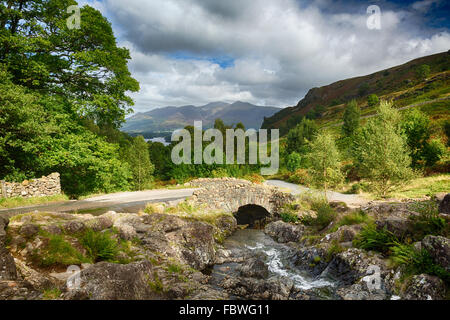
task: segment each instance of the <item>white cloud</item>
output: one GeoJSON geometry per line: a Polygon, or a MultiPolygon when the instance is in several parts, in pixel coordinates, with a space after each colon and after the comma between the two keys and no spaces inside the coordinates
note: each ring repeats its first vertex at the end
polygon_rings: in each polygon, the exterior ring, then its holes
{"type": "MultiPolygon", "coordinates": [[[[300,1],[290,0],[113,0],[106,0],[96,6],[112,20],[114,29],[119,33],[124,45],[131,49],[132,56],[131,69],[134,75],[141,83],[141,93],[134,95],[138,112],[158,106],[206,103],[219,100],[231,101],[238,100],[269,105],[284,106],[296,104],[310,88],[346,78],[365,74],[402,63],[417,57],[450,49],[450,34],[446,32],[426,35],[420,32],[422,26],[416,26],[409,12],[382,10],[382,30],[368,30],[366,26],[366,4],[359,4],[361,10],[348,13],[325,10],[330,2],[325,0],[299,4],[300,1]],[[210,58],[225,56],[235,59],[233,67],[223,68],[210,58]],[[174,59],[173,54],[187,52],[200,58],[174,59]]],[[[431,0],[416,2],[413,6],[416,11],[429,6],[431,0]]]]}

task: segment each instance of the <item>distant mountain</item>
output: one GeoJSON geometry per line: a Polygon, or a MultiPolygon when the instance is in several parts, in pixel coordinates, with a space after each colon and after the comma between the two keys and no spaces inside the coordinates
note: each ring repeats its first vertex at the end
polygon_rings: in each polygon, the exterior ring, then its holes
{"type": "Polygon", "coordinates": [[[257,106],[252,104],[238,101],[232,104],[221,102],[213,102],[206,105],[197,107],[192,105],[177,107],[165,107],[156,109],[143,113],[138,113],[127,119],[121,130],[130,133],[161,132],[172,131],[189,125],[193,125],[194,121],[203,120],[203,128],[209,128],[213,126],[215,119],[223,119],[224,123],[230,125],[242,122],[246,128],[250,128],[259,129],[265,118],[271,116],[280,110],[280,108],[272,107],[257,106]]]}
{"type": "MultiPolygon", "coordinates": [[[[279,128],[281,135],[285,134],[299,122],[303,116],[319,119],[323,122],[328,122],[342,116],[342,111],[346,103],[355,98],[364,111],[367,107],[367,96],[373,93],[386,100],[393,100],[397,106],[415,102],[414,97],[421,97],[427,90],[431,90],[430,82],[436,82],[431,86],[438,87],[445,87],[448,82],[448,70],[450,70],[450,49],[449,51],[419,58],[404,64],[364,76],[343,80],[318,88],[312,88],[296,106],[283,109],[271,117],[267,117],[264,121],[262,128],[270,129],[279,128]],[[429,65],[432,76],[420,83],[417,82],[416,69],[423,64],[429,65]]],[[[423,100],[430,98],[425,96],[423,100]]]]}

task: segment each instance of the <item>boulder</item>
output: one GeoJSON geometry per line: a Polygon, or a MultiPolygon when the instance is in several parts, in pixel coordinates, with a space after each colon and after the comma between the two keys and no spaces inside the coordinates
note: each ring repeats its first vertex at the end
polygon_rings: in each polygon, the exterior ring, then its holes
{"type": "Polygon", "coordinates": [[[220,285],[229,293],[244,299],[261,300],[287,300],[289,297],[294,286],[292,280],[285,278],[274,277],[264,280],[252,278],[238,277],[232,277],[228,276],[223,279],[220,285]]]}
{"type": "Polygon", "coordinates": [[[450,272],[450,239],[440,236],[433,236],[429,235],[424,238],[421,243],[421,247],[425,249],[429,252],[433,259],[435,263],[440,265],[448,272],[450,272]]]}
{"type": "Polygon", "coordinates": [[[82,232],[86,229],[86,225],[83,222],[79,221],[67,221],[69,222],[64,223],[63,227],[64,231],[68,234],[74,234],[82,232]]]}
{"type": "Polygon", "coordinates": [[[264,230],[265,233],[271,237],[276,241],[281,243],[294,242],[298,242],[302,238],[305,228],[301,225],[295,225],[291,224],[281,221],[278,221],[267,224],[264,230]]]}
{"type": "Polygon", "coordinates": [[[407,300],[441,300],[445,298],[445,286],[442,280],[435,276],[425,274],[415,275],[410,281],[402,297],[407,300]]]}
{"type": "Polygon", "coordinates": [[[251,258],[243,263],[243,265],[241,265],[239,269],[241,276],[246,277],[248,277],[260,279],[265,279],[269,276],[269,271],[267,266],[264,261],[260,258],[251,258]]]}
{"type": "Polygon", "coordinates": [[[9,223],[9,219],[7,217],[0,215],[0,247],[6,240],[6,228],[7,228],[9,223]]]}
{"type": "Polygon", "coordinates": [[[22,235],[27,238],[32,238],[38,234],[39,232],[39,226],[35,224],[29,223],[27,223],[23,225],[20,230],[21,235],[22,235]]]}
{"type": "Polygon", "coordinates": [[[328,264],[327,257],[327,251],[320,247],[312,246],[310,247],[301,248],[301,249],[297,251],[293,258],[294,263],[296,266],[309,272],[314,276],[320,275],[326,268],[328,264]]]}
{"type": "Polygon", "coordinates": [[[17,273],[16,266],[14,260],[14,259],[8,250],[4,246],[0,244],[0,280],[16,280],[17,278],[17,273]]]}
{"type": "Polygon", "coordinates": [[[67,289],[68,291],[64,295],[64,299],[69,300],[84,300],[88,299],[95,300],[135,300],[156,299],[161,298],[161,294],[153,290],[151,283],[158,281],[154,277],[153,267],[151,263],[147,261],[141,261],[125,265],[103,262],[97,263],[79,272],[80,284],[79,288],[67,289]]]}
{"type": "Polygon", "coordinates": [[[328,243],[330,243],[334,241],[341,242],[351,242],[360,231],[361,231],[362,225],[345,225],[340,227],[338,227],[340,228],[336,231],[332,233],[328,234],[323,238],[322,237],[321,242],[328,243]]]}
{"type": "Polygon", "coordinates": [[[448,214],[450,214],[450,193],[448,193],[448,195],[447,193],[441,202],[440,201],[439,208],[439,213],[448,214]]]}
{"type": "Polygon", "coordinates": [[[412,220],[406,218],[398,217],[388,217],[381,220],[376,221],[377,229],[380,230],[385,229],[393,234],[398,238],[403,238],[410,235],[414,235],[414,231],[413,224],[412,220]]]}

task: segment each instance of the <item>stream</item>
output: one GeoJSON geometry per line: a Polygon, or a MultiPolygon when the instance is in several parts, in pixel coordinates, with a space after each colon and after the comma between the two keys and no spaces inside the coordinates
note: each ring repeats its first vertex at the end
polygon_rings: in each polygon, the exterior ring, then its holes
{"type": "MultiPolygon", "coordinates": [[[[224,247],[231,252],[232,257],[260,257],[265,263],[269,271],[269,278],[275,277],[280,278],[287,278],[293,281],[295,287],[304,290],[333,291],[334,283],[330,280],[318,277],[314,277],[306,271],[299,268],[293,264],[295,251],[287,245],[278,243],[260,229],[245,229],[243,230],[238,230],[231,236],[224,241],[224,247]]],[[[233,262],[226,262],[226,263],[214,265],[211,271],[211,277],[210,284],[217,288],[220,288],[220,283],[227,275],[233,277],[239,277],[240,273],[239,268],[241,264],[233,262]]],[[[322,299],[331,298],[331,296],[321,293],[322,299]]]]}

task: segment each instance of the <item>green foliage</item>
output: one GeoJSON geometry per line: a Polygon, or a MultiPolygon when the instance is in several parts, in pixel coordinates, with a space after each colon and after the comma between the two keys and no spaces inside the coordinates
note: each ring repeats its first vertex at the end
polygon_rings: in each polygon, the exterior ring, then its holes
{"type": "Polygon", "coordinates": [[[344,112],[343,119],[342,132],[345,137],[350,137],[354,135],[357,130],[360,126],[360,120],[361,112],[356,101],[357,100],[352,100],[347,105],[344,112]]]}
{"type": "Polygon", "coordinates": [[[286,152],[289,154],[295,152],[299,152],[297,153],[304,154],[307,150],[307,145],[309,141],[312,141],[318,130],[317,126],[313,120],[303,118],[301,122],[294,128],[290,130],[287,136],[287,141],[286,152]]]}
{"type": "Polygon", "coordinates": [[[43,299],[46,300],[53,300],[58,299],[61,295],[62,293],[60,289],[58,288],[53,288],[51,289],[47,289],[43,291],[43,299]]]}
{"type": "Polygon", "coordinates": [[[369,224],[372,220],[371,219],[364,211],[360,210],[358,211],[352,212],[348,214],[343,216],[336,224],[333,228],[332,232],[337,230],[339,227],[347,225],[365,224],[369,224]]]}
{"type": "Polygon", "coordinates": [[[443,267],[434,263],[433,259],[427,250],[424,249],[420,250],[416,249],[413,245],[404,244],[400,243],[395,243],[390,249],[392,253],[391,258],[393,262],[404,267],[404,272],[407,274],[426,274],[433,275],[437,276],[443,280],[448,284],[450,283],[450,272],[446,271],[443,267]]]}
{"type": "Polygon", "coordinates": [[[150,160],[148,146],[143,136],[139,136],[134,138],[131,145],[127,148],[125,152],[126,156],[125,158],[130,166],[133,176],[133,184],[135,190],[141,190],[149,186],[152,179],[152,174],[154,170],[154,167],[150,160]]]}
{"type": "Polygon", "coordinates": [[[128,109],[133,103],[127,92],[136,92],[139,88],[137,81],[132,78],[127,66],[130,55],[128,49],[118,47],[110,24],[99,11],[87,5],[81,8],[81,28],[70,30],[66,25],[68,6],[78,4],[72,0],[45,0],[29,2],[17,1],[0,1],[0,11],[2,15],[0,22],[0,61],[6,65],[14,83],[45,94],[62,96],[69,101],[78,113],[93,119],[100,124],[111,124],[117,127],[123,122],[128,109]]]}
{"type": "Polygon", "coordinates": [[[87,251],[90,258],[95,262],[101,261],[105,261],[114,262],[117,255],[119,251],[119,248],[117,240],[113,238],[111,232],[98,232],[88,229],[80,238],[80,242],[87,251]]]}
{"type": "Polygon", "coordinates": [[[32,255],[32,259],[34,262],[42,267],[47,267],[59,265],[65,266],[74,265],[78,265],[82,263],[93,262],[87,258],[68,241],[61,235],[55,235],[43,232],[39,233],[44,237],[44,246],[41,248],[34,251],[32,255]]]}
{"type": "Polygon", "coordinates": [[[309,216],[302,218],[301,222],[305,225],[310,226],[314,226],[321,230],[327,227],[331,222],[335,220],[336,216],[336,213],[332,207],[325,201],[315,201],[311,203],[311,209],[317,212],[317,217],[313,218],[309,216]]]}
{"type": "Polygon", "coordinates": [[[443,126],[444,132],[446,136],[447,140],[447,147],[450,147],[450,120],[448,120],[444,122],[443,126]]]}
{"type": "Polygon", "coordinates": [[[376,224],[370,223],[363,228],[353,241],[354,246],[362,249],[380,251],[378,252],[387,253],[391,246],[398,242],[398,239],[390,232],[385,229],[377,230],[376,224]]]}
{"type": "Polygon", "coordinates": [[[430,74],[431,70],[430,66],[425,64],[423,64],[416,68],[416,76],[419,80],[423,80],[427,78],[430,74]]]}
{"type": "Polygon", "coordinates": [[[407,142],[410,152],[413,167],[418,167],[423,161],[426,166],[432,166],[441,158],[445,151],[445,146],[438,140],[430,140],[432,132],[430,121],[427,115],[417,109],[413,109],[406,112],[401,122],[401,128],[405,133],[407,138],[407,142]]]}
{"type": "Polygon", "coordinates": [[[292,172],[296,171],[297,169],[301,168],[302,164],[302,158],[300,154],[296,152],[294,152],[287,156],[287,162],[286,166],[289,171],[292,172]]]}
{"type": "Polygon", "coordinates": [[[412,205],[411,209],[419,213],[419,216],[411,216],[410,218],[413,222],[414,234],[415,240],[422,240],[425,236],[430,235],[438,235],[447,236],[448,231],[448,225],[445,219],[439,215],[438,206],[435,201],[426,201],[422,202],[417,202],[412,205]]]}
{"type": "Polygon", "coordinates": [[[399,112],[394,109],[390,103],[382,102],[378,109],[378,116],[370,119],[355,140],[353,151],[354,162],[359,169],[362,176],[369,180],[374,191],[380,196],[385,197],[391,192],[393,188],[406,183],[413,176],[413,172],[410,166],[411,162],[405,137],[401,134],[399,112]]]}
{"type": "Polygon", "coordinates": [[[310,144],[310,153],[307,155],[310,163],[310,171],[313,179],[313,183],[317,186],[324,189],[326,191],[329,185],[339,185],[343,180],[343,176],[341,171],[340,154],[338,149],[335,144],[333,136],[326,132],[320,132],[310,144]]]}
{"type": "Polygon", "coordinates": [[[287,212],[282,212],[280,215],[281,219],[285,222],[290,223],[295,223],[299,221],[298,217],[295,213],[287,212]]]}
{"type": "Polygon", "coordinates": [[[367,97],[368,106],[371,107],[373,107],[377,105],[379,103],[379,99],[377,95],[373,94],[372,94],[367,97]]]}

